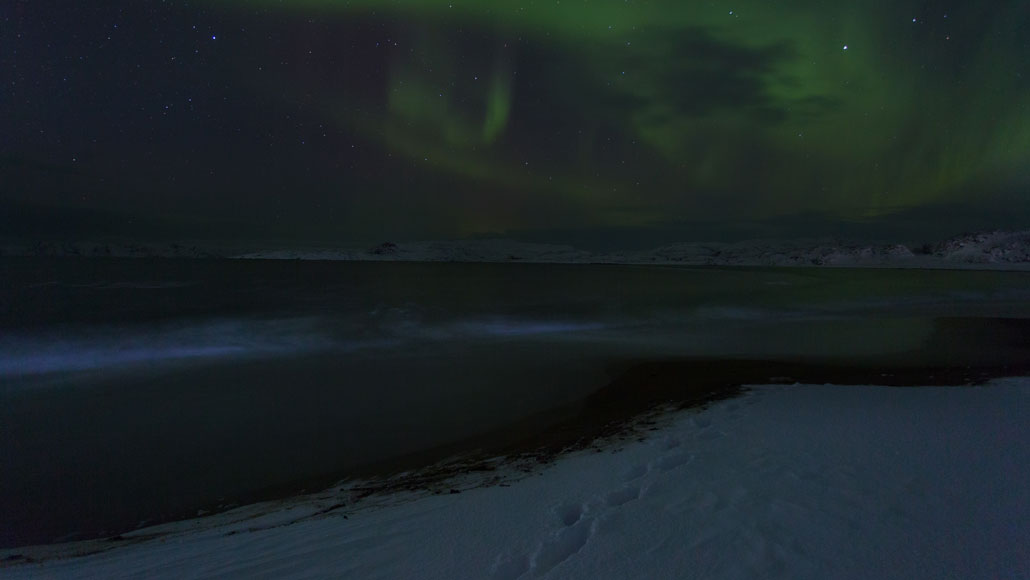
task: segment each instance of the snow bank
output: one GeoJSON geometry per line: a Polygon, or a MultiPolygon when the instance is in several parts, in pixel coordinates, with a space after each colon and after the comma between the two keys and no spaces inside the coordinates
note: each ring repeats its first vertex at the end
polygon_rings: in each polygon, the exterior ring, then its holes
{"type": "Polygon", "coordinates": [[[180,531],[87,557],[12,566],[2,571],[5,578],[326,577],[385,578],[1025,578],[1030,576],[1030,487],[1030,421],[1030,379],[1004,379],[982,388],[904,388],[800,385],[755,387],[743,397],[668,416],[656,430],[565,457],[549,468],[501,486],[469,487],[470,479],[453,481],[454,493],[390,496],[352,504],[348,496],[308,498],[248,520],[246,510],[178,525],[180,531]]]}

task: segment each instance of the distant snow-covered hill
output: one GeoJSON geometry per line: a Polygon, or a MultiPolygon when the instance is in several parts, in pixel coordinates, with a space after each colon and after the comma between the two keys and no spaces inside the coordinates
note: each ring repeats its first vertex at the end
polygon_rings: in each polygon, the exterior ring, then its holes
{"type": "Polygon", "coordinates": [[[935,244],[927,249],[930,254],[955,262],[977,264],[1030,263],[1030,231],[996,232],[969,234],[960,236],[935,244]]]}
{"type": "Polygon", "coordinates": [[[863,244],[830,239],[784,240],[754,240],[730,243],[679,243],[643,251],[598,253],[579,249],[571,246],[520,242],[501,239],[396,243],[386,242],[370,248],[349,248],[327,247],[241,251],[209,248],[180,243],[152,244],[74,242],[48,242],[0,248],[0,255],[37,256],[208,258],[299,260],[471,262],[659,264],[734,266],[805,266],[1030,269],[1030,230],[1014,232],[987,232],[961,235],[947,240],[910,247],[902,244],[863,244]]]}
{"type": "Polygon", "coordinates": [[[732,243],[680,243],[644,251],[597,253],[581,250],[570,246],[526,243],[508,240],[479,240],[442,242],[384,243],[369,249],[321,249],[258,251],[233,257],[255,259],[371,260],[398,261],[499,262],[653,264],[744,266],[922,267],[1009,267],[1030,264],[1030,231],[968,234],[940,242],[911,248],[901,244],[863,244],[829,240],[755,240],[732,243]]]}
{"type": "Polygon", "coordinates": [[[967,234],[936,243],[912,247],[900,244],[860,244],[832,240],[770,241],[751,241],[728,244],[677,244],[629,256],[631,262],[665,262],[716,265],[794,266],[943,267],[1030,264],[1030,231],[967,234]]]}

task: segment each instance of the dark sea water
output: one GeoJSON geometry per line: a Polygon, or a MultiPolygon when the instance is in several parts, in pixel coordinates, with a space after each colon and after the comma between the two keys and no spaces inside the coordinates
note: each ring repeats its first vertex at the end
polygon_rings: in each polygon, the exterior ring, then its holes
{"type": "Polygon", "coordinates": [[[545,426],[549,409],[571,405],[608,383],[620,361],[689,356],[835,360],[903,360],[914,352],[941,362],[1005,364],[1026,345],[1005,346],[1005,319],[1030,319],[1030,273],[887,270],[697,268],[579,265],[0,258],[0,547],[99,537],[228,505],[297,491],[303,483],[357,473],[378,462],[490,432],[529,417],[545,426]],[[982,333],[941,343],[935,331],[941,319],[983,319],[982,333]]]}

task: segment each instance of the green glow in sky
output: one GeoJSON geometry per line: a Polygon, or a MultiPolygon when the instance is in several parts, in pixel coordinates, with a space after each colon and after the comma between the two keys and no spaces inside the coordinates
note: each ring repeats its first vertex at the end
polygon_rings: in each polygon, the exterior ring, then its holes
{"type": "MultiPolygon", "coordinates": [[[[1028,19],[1026,3],[1012,0],[987,4],[901,1],[844,3],[803,0],[785,4],[758,0],[687,2],[680,0],[556,0],[547,2],[458,0],[309,0],[248,2],[220,0],[226,10],[251,10],[258,4],[268,11],[348,22],[382,22],[386,59],[384,102],[360,110],[345,96],[329,93],[314,98],[340,126],[431,171],[470,182],[484,197],[499,189],[517,190],[524,211],[545,201],[588,225],[623,225],[733,215],[757,218],[816,212],[857,220],[1019,188],[1030,183],[1030,49],[1023,36],[1028,19]]],[[[504,216],[477,215],[481,228],[506,228],[504,216]]],[[[504,214],[522,214],[505,205],[504,214]]]]}

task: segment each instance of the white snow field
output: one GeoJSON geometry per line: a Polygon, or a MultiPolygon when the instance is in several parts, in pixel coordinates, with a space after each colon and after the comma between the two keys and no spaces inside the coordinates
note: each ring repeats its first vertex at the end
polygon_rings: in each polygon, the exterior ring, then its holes
{"type": "Polygon", "coordinates": [[[664,416],[656,430],[569,455],[506,486],[471,487],[461,478],[448,483],[462,493],[420,494],[377,499],[312,515],[341,498],[338,491],[298,499],[262,516],[245,520],[240,512],[196,520],[158,538],[88,556],[8,566],[0,571],[3,578],[496,578],[861,578],[1030,578],[1030,378],[999,379],[983,387],[757,386],[741,397],[664,416]]]}

